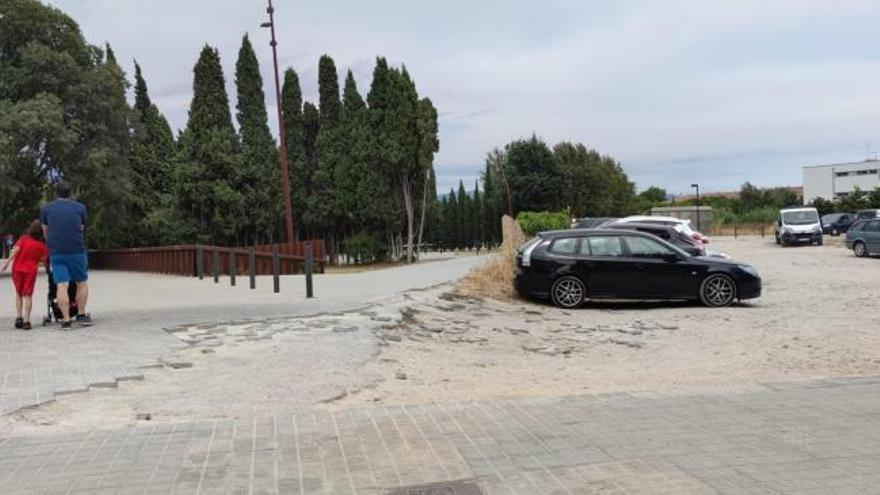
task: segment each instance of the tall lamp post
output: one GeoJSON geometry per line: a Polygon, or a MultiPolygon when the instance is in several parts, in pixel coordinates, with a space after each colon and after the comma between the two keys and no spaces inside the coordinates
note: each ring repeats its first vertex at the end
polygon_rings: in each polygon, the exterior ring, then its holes
{"type": "Polygon", "coordinates": [[[279,150],[279,159],[281,172],[282,188],[282,192],[284,197],[286,230],[286,241],[291,244],[295,241],[290,192],[289,175],[287,160],[287,148],[281,100],[277,52],[277,43],[275,35],[274,8],[272,4],[272,0],[268,0],[268,6],[266,10],[269,16],[269,21],[261,24],[261,27],[269,28],[271,33],[271,38],[270,45],[273,53],[274,75],[280,143],[279,150]]]}
{"type": "Polygon", "coordinates": [[[691,184],[691,187],[696,189],[696,206],[697,230],[702,231],[700,215],[701,215],[700,210],[700,199],[699,184],[691,184]]]}

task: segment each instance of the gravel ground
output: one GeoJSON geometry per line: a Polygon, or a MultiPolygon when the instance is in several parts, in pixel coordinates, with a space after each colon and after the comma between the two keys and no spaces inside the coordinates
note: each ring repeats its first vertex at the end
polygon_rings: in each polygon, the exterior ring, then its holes
{"type": "Polygon", "coordinates": [[[142,382],[120,384],[119,388],[63,397],[56,402],[0,419],[0,431],[65,431],[130,424],[140,421],[170,422],[191,419],[246,416],[256,411],[267,412],[345,407],[370,403],[426,403],[443,401],[624,391],[651,394],[669,394],[714,391],[722,393],[759,387],[761,383],[815,379],[820,377],[880,374],[880,312],[876,312],[876,292],[880,259],[858,259],[835,242],[822,247],[780,248],[765,238],[717,239],[712,246],[756,267],[764,280],[764,297],[728,308],[711,309],[688,303],[592,303],[577,311],[563,311],[546,305],[517,301],[491,301],[456,296],[451,286],[406,293],[370,309],[352,313],[214,327],[179,328],[173,333],[191,346],[182,359],[192,367],[149,371],[142,382]]]}

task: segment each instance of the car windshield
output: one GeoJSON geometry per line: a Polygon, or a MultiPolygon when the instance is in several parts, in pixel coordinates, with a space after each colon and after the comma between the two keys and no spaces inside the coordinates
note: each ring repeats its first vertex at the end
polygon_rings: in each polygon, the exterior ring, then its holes
{"type": "Polygon", "coordinates": [[[816,212],[811,210],[803,210],[801,211],[787,211],[782,214],[784,223],[788,225],[806,225],[813,224],[818,222],[818,216],[816,212]]]}

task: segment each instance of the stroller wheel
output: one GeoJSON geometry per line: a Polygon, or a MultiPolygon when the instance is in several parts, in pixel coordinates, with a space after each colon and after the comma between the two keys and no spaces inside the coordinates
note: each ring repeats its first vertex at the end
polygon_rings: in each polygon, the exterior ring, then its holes
{"type": "Polygon", "coordinates": [[[47,317],[44,317],[42,324],[42,326],[46,327],[47,326],[51,323],[51,319],[47,317]]]}

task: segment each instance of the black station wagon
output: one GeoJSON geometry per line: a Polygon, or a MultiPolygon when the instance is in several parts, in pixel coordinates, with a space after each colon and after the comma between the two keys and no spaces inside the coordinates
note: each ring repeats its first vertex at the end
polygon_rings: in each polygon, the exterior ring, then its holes
{"type": "Polygon", "coordinates": [[[616,230],[566,230],[540,233],[524,245],[518,254],[515,279],[516,289],[524,296],[551,300],[555,305],[565,308],[576,308],[589,299],[683,299],[698,300],[707,306],[718,307],[729,305],[735,301],[761,297],[761,280],[755,269],[749,265],[730,260],[692,256],[680,249],[656,237],[636,231],[616,230]]]}

